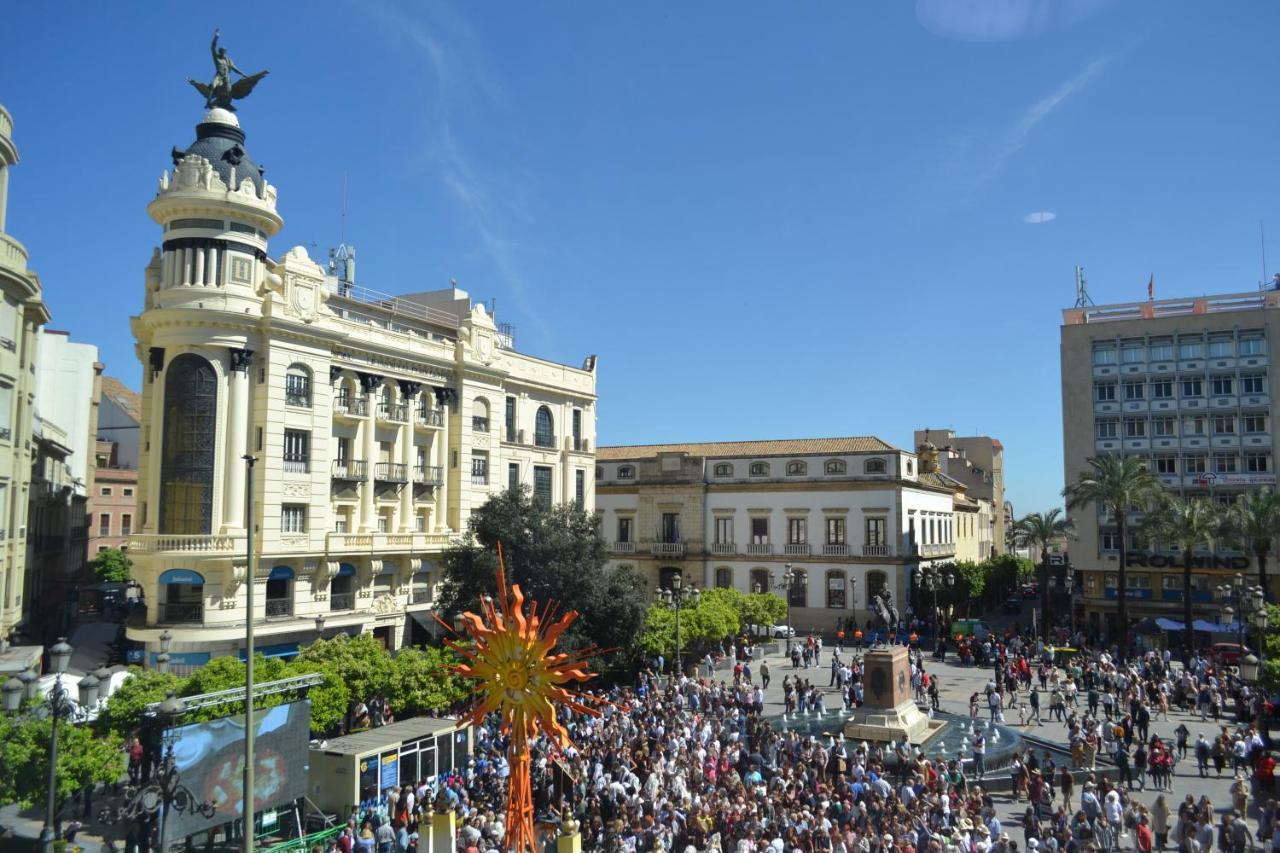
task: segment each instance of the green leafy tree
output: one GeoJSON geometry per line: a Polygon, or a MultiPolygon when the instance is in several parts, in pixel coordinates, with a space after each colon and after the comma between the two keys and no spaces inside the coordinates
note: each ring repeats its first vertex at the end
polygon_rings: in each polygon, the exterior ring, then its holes
{"type": "Polygon", "coordinates": [[[1071,525],[1070,520],[1064,517],[1060,508],[1055,507],[1044,513],[1037,512],[1028,514],[1014,524],[1020,542],[1026,546],[1040,551],[1040,564],[1039,587],[1041,615],[1041,636],[1047,640],[1049,636],[1048,601],[1049,577],[1049,550],[1052,544],[1064,538],[1071,525]]]}
{"type": "Polygon", "coordinates": [[[295,659],[289,666],[290,674],[295,675],[317,674],[323,679],[321,683],[310,688],[307,694],[311,704],[310,711],[310,728],[313,733],[319,735],[329,735],[338,731],[344,719],[351,700],[350,690],[334,667],[327,664],[311,662],[300,662],[295,659]]]}
{"type": "Polygon", "coordinates": [[[1227,517],[1227,536],[1233,542],[1237,543],[1252,553],[1257,563],[1258,583],[1269,594],[1270,589],[1267,582],[1267,559],[1274,541],[1280,537],[1280,495],[1270,489],[1260,489],[1243,493],[1229,510],[1227,517]]]}
{"type": "MultiPolygon", "coordinates": [[[[329,640],[319,640],[301,651],[294,661],[295,672],[305,672],[317,665],[332,672],[347,688],[350,700],[367,701],[375,695],[389,696],[392,692],[392,675],[390,655],[380,642],[368,633],[352,637],[340,634],[329,640]]],[[[341,714],[347,713],[345,705],[341,714]]]]}
{"type": "Polygon", "coordinates": [[[766,630],[771,626],[785,622],[787,609],[786,600],[777,594],[767,592],[765,593],[741,593],[741,608],[738,613],[743,626],[750,625],[765,626],[766,630]]]}
{"type": "Polygon", "coordinates": [[[173,674],[131,667],[130,674],[107,700],[103,709],[94,722],[95,729],[101,733],[114,735],[122,739],[126,738],[138,728],[142,719],[143,712],[147,705],[163,701],[170,692],[179,694],[183,687],[183,679],[173,674]]]}
{"type": "Polygon", "coordinates": [[[1263,643],[1260,647],[1263,651],[1264,663],[1260,676],[1264,688],[1270,692],[1280,690],[1280,606],[1273,604],[1266,605],[1268,618],[1268,626],[1264,632],[1263,643]]]}
{"type": "Polygon", "coordinates": [[[942,568],[944,572],[949,571],[953,573],[956,579],[955,586],[947,591],[946,598],[958,606],[962,605],[966,616],[971,615],[975,605],[983,596],[987,583],[987,572],[983,565],[962,559],[942,568]]]}
{"type": "Polygon", "coordinates": [[[498,542],[502,544],[509,583],[518,583],[528,599],[557,602],[562,610],[577,610],[581,616],[562,637],[562,645],[570,650],[594,645],[604,649],[631,650],[643,624],[648,602],[638,575],[628,570],[605,571],[606,552],[597,517],[572,503],[550,505],[532,499],[526,488],[496,494],[469,516],[467,541],[449,548],[443,556],[444,580],[439,609],[447,622],[460,612],[476,609],[480,596],[494,594],[498,542]]]}
{"type": "Polygon", "coordinates": [[[449,667],[458,661],[456,653],[446,648],[427,647],[402,649],[392,660],[391,690],[388,699],[396,716],[410,716],[427,713],[438,714],[468,696],[470,689],[465,680],[450,672],[449,667]]]}
{"type": "MultiPolygon", "coordinates": [[[[738,633],[741,624],[731,595],[720,594],[729,591],[716,589],[703,592],[696,606],[681,608],[679,616],[679,644],[682,657],[687,661],[699,657],[715,644],[738,633]]],[[[661,654],[674,660],[676,649],[676,613],[672,608],[656,603],[649,607],[637,646],[647,658],[661,654]]]]}
{"type": "MultiPolygon", "coordinates": [[[[220,657],[212,660],[192,673],[182,684],[178,696],[183,697],[244,687],[246,675],[244,662],[232,657],[220,657]]],[[[259,653],[255,653],[255,684],[284,678],[291,674],[289,664],[279,658],[266,658],[259,653]]],[[[244,713],[244,706],[242,700],[190,711],[184,717],[185,722],[199,722],[244,713]]],[[[282,704],[287,698],[283,693],[255,698],[255,708],[269,708],[282,704]]]]}
{"type": "Polygon", "coordinates": [[[1064,492],[1068,510],[1082,509],[1092,505],[1103,509],[1115,519],[1119,544],[1117,579],[1117,605],[1121,655],[1127,652],[1129,626],[1127,616],[1127,587],[1126,583],[1128,514],[1133,507],[1146,507],[1162,495],[1163,491],[1159,480],[1137,456],[1108,456],[1087,459],[1089,468],[1081,473],[1076,482],[1068,485],[1064,492]]]}
{"type": "MultiPolygon", "coordinates": [[[[52,722],[48,716],[25,714],[21,716],[0,715],[0,764],[5,770],[0,776],[0,802],[17,803],[25,808],[44,802],[47,790],[46,769],[52,722]]],[[[124,771],[125,758],[120,737],[113,733],[98,734],[88,725],[63,723],[58,726],[59,749],[55,779],[55,797],[59,804],[89,784],[117,782],[124,771]]]]}
{"type": "Polygon", "coordinates": [[[1168,495],[1163,497],[1143,519],[1140,526],[1143,535],[1177,545],[1182,554],[1183,574],[1184,642],[1188,650],[1195,650],[1192,603],[1192,568],[1195,547],[1202,545],[1211,545],[1223,529],[1222,515],[1214,504],[1205,498],[1190,498],[1168,495]]]}
{"type": "Polygon", "coordinates": [[[88,566],[92,569],[98,582],[105,583],[123,583],[131,580],[132,563],[126,554],[118,549],[108,548],[99,552],[88,562],[88,566]]]}

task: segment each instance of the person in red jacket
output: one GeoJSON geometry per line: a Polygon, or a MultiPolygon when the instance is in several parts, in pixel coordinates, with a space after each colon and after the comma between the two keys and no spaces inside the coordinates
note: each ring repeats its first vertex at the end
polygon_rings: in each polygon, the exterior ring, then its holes
{"type": "Polygon", "coordinates": [[[1144,814],[1139,817],[1137,826],[1135,830],[1136,842],[1136,846],[1139,853],[1151,853],[1154,842],[1154,838],[1153,833],[1149,825],[1148,817],[1144,814]]]}

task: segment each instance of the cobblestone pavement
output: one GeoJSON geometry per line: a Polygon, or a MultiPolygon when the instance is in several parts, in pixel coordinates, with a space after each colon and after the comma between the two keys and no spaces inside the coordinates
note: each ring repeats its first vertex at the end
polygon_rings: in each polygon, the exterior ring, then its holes
{"type": "MultiPolygon", "coordinates": [[[[925,670],[939,679],[941,709],[954,714],[968,715],[968,698],[975,692],[982,692],[993,675],[989,669],[957,665],[953,654],[946,663],[939,663],[926,654],[925,670]]],[[[1228,809],[1231,799],[1229,791],[1233,778],[1229,769],[1219,778],[1211,769],[1209,778],[1199,778],[1193,754],[1189,750],[1187,759],[1180,761],[1174,770],[1172,793],[1165,792],[1172,813],[1187,795],[1208,797],[1219,813],[1228,809]]],[[[770,667],[771,682],[766,694],[765,715],[776,715],[782,713],[782,682],[784,676],[798,674],[834,696],[824,704],[828,708],[838,708],[840,703],[835,697],[836,689],[828,687],[831,674],[831,647],[823,647],[819,666],[793,669],[779,642],[779,651],[765,657],[770,667]]],[[[1190,743],[1194,744],[1197,734],[1202,732],[1211,739],[1219,730],[1212,718],[1202,722],[1198,714],[1187,714],[1171,710],[1168,720],[1152,719],[1151,732],[1172,744],[1174,740],[1174,729],[1183,721],[1191,732],[1190,743]]],[[[1006,725],[1036,737],[1067,746],[1067,731],[1064,723],[1048,720],[1048,694],[1041,696],[1042,708],[1041,725],[1018,726],[1018,711],[1005,710],[1006,725]]],[[[1017,804],[1008,794],[996,794],[997,813],[1012,838],[1022,845],[1022,825],[1010,826],[1009,821],[1022,816],[1027,804],[1017,804]]],[[[1150,806],[1158,792],[1148,787],[1145,792],[1135,791],[1136,800],[1150,806]]],[[[1256,832],[1254,802],[1250,800],[1250,828],[1256,832]]],[[[759,660],[753,663],[753,676],[759,681],[759,660]]],[[[1132,847],[1132,834],[1122,838],[1122,844],[1132,847]]],[[[728,671],[720,671],[716,677],[730,678],[728,671]]],[[[847,649],[842,655],[858,654],[857,650],[847,649]]],[[[1025,701],[1027,693],[1021,692],[1019,702],[1025,701]]],[[[1231,726],[1232,718],[1224,716],[1224,722],[1231,726]]],[[[981,706],[984,718],[987,714],[985,702],[981,706]]]]}

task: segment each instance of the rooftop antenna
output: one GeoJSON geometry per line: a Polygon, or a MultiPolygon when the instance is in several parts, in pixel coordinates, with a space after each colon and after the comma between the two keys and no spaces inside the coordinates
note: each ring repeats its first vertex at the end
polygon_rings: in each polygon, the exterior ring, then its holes
{"type": "Polygon", "coordinates": [[[347,173],[344,171],[342,181],[341,218],[340,231],[340,245],[345,245],[345,229],[347,214],[347,173]]]}
{"type": "Polygon", "coordinates": [[[345,229],[347,214],[347,173],[343,172],[339,246],[335,249],[330,248],[328,269],[331,274],[335,275],[338,281],[338,293],[342,296],[348,295],[355,282],[355,248],[348,246],[345,242],[345,229]]]}
{"type": "Polygon", "coordinates": [[[1076,296],[1074,308],[1079,309],[1094,305],[1093,301],[1087,291],[1087,283],[1084,274],[1084,270],[1082,266],[1076,264],[1075,271],[1075,284],[1076,296]]]}
{"type": "Polygon", "coordinates": [[[1267,267],[1264,222],[1260,218],[1259,225],[1262,271],[1262,277],[1260,281],[1260,289],[1266,289],[1268,285],[1267,267]]]}

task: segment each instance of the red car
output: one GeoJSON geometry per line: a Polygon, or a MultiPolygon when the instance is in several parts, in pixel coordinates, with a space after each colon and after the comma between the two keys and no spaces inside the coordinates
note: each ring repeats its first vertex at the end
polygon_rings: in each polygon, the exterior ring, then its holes
{"type": "Polygon", "coordinates": [[[1225,666],[1238,665],[1241,659],[1252,652],[1249,648],[1233,642],[1221,642],[1213,645],[1209,655],[1220,665],[1225,666]]]}
{"type": "Polygon", "coordinates": [[[1026,583],[1021,588],[1021,594],[1024,599],[1032,599],[1038,597],[1038,584],[1034,583],[1026,583]]]}

